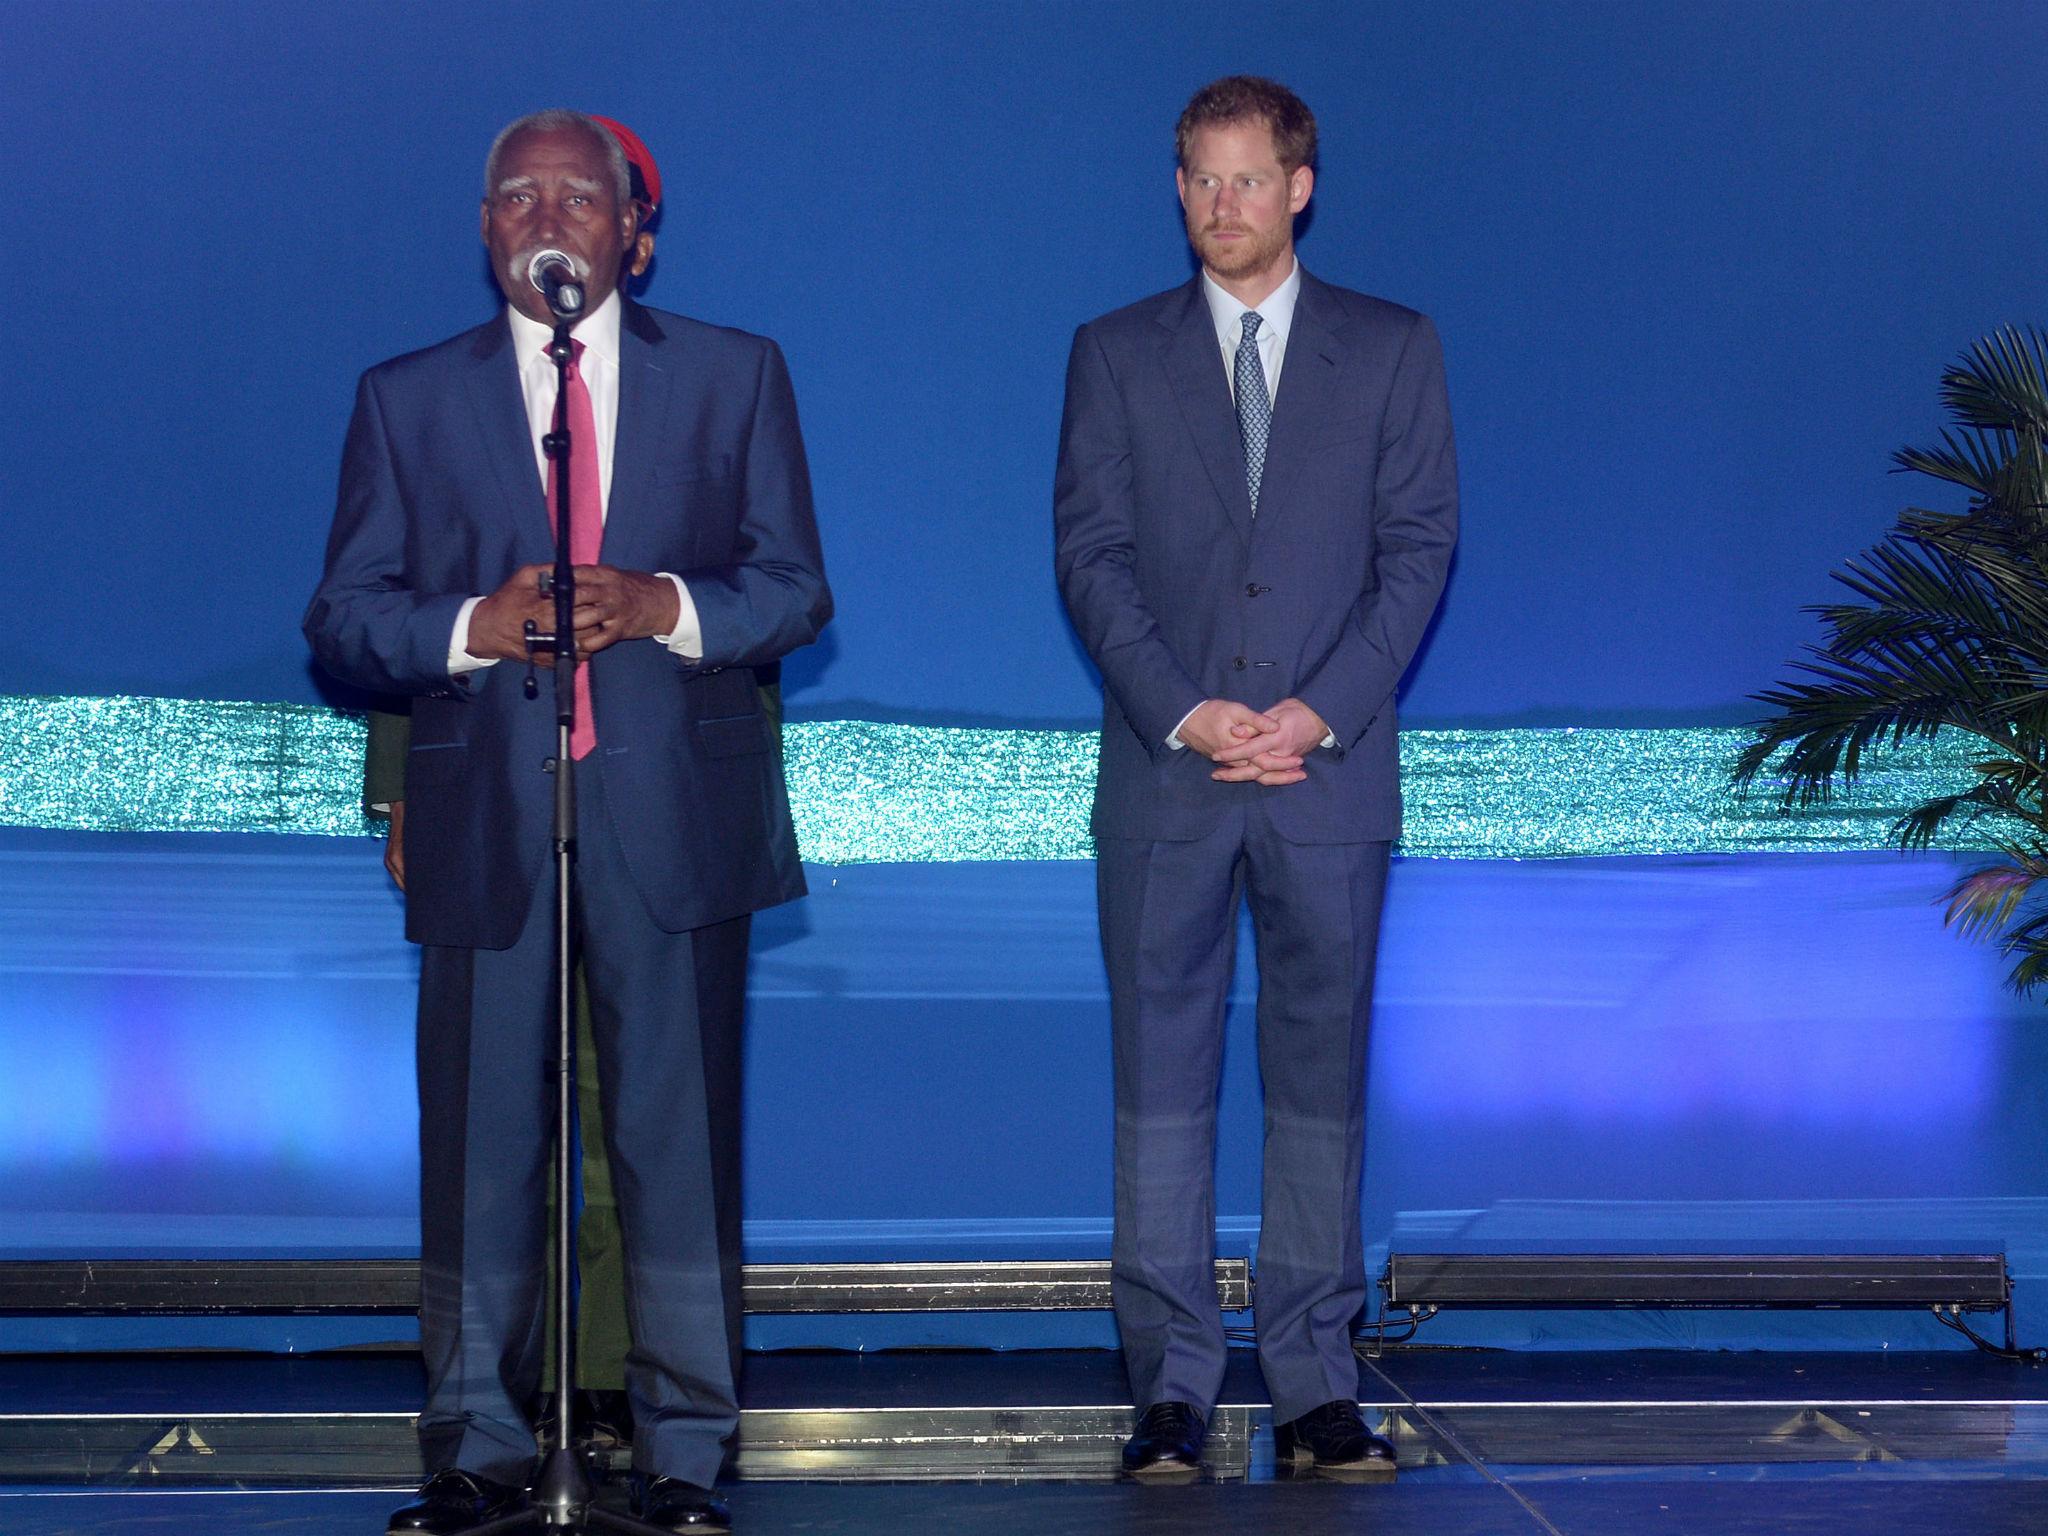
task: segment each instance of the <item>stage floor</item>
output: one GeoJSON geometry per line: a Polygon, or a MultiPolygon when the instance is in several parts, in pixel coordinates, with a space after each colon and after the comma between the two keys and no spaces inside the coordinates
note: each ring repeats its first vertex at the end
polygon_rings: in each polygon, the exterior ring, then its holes
{"type": "MultiPolygon", "coordinates": [[[[1576,1354],[1399,1349],[1361,1365],[1360,1396],[1398,1443],[1402,1471],[1393,1487],[1354,1487],[1285,1475],[1273,1465],[1268,1417],[1251,1360],[1235,1355],[1202,1484],[1155,1490],[1114,1481],[1115,1448],[1127,1419],[1121,1371],[1108,1352],[767,1354],[750,1362],[738,1476],[728,1488],[740,1532],[1154,1533],[1547,1533],[1551,1536],[1959,1531],[1989,1536],[2048,1529],[2048,1372],[1973,1355],[1635,1351],[1576,1354]]],[[[15,1536],[126,1532],[372,1532],[417,1476],[407,1417],[418,1396],[418,1361],[402,1354],[305,1357],[134,1356],[0,1361],[0,1527],[15,1536]]]]}

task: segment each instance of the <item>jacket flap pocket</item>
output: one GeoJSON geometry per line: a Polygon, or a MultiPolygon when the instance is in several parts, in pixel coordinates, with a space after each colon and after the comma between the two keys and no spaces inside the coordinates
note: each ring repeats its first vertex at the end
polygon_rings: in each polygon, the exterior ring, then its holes
{"type": "Polygon", "coordinates": [[[468,763],[467,744],[462,742],[445,743],[415,743],[408,749],[405,772],[407,785],[451,782],[462,777],[467,771],[468,763]]]}
{"type": "Polygon", "coordinates": [[[699,720],[694,727],[699,749],[710,757],[725,757],[766,752],[770,746],[765,718],[759,711],[750,714],[699,720]]]}

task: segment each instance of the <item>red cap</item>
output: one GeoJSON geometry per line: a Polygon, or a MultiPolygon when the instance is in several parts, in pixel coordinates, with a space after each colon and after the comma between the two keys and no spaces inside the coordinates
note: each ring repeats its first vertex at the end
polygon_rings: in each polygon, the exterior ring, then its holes
{"type": "Polygon", "coordinates": [[[661,196],[661,180],[654,158],[638,135],[620,122],[605,116],[590,114],[591,118],[612,133],[621,146],[638,183],[634,190],[635,197],[642,197],[651,213],[659,209],[661,196]]]}

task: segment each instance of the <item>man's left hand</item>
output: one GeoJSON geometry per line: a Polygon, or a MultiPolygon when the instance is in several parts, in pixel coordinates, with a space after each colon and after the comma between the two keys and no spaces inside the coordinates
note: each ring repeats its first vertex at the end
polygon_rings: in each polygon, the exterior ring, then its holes
{"type": "Polygon", "coordinates": [[[619,641],[671,634],[679,621],[679,602],[674,583],[661,575],[600,565],[575,567],[575,639],[579,652],[586,655],[600,651],[619,641]]]}
{"type": "Polygon", "coordinates": [[[1297,783],[1306,779],[1305,758],[1329,736],[1328,727],[1318,714],[1298,698],[1287,698],[1264,712],[1279,725],[1277,730],[1259,735],[1217,753],[1211,778],[1224,782],[1253,782],[1273,786],[1297,783]]]}
{"type": "Polygon", "coordinates": [[[389,806],[390,823],[384,862],[386,869],[401,892],[405,892],[404,836],[405,802],[400,800],[391,802],[389,806]]]}

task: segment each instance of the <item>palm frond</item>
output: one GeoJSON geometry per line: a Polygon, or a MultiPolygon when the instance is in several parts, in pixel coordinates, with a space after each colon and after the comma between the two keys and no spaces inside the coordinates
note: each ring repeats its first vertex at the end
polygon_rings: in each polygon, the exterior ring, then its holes
{"type": "Polygon", "coordinates": [[[1791,662],[1789,679],[1754,696],[1769,710],[1731,769],[1735,785],[1744,794],[1766,781],[1787,810],[1826,800],[1861,774],[1868,754],[1959,731],[1983,744],[1970,767],[1976,782],[1904,810],[1891,829],[1901,848],[1925,848],[1956,826],[1990,832],[2005,861],[1965,875],[1948,894],[1944,919],[1974,939],[1999,935],[2012,986],[2025,990],[2048,984],[2048,512],[2048,336],[2037,329],[2008,328],[1981,339],[1944,373],[1939,391],[1951,421],[1934,447],[1901,449],[1894,466],[1961,489],[1970,500],[1963,510],[1906,509],[1889,535],[1833,573],[1850,599],[1815,607],[1827,638],[1791,662]]]}
{"type": "Polygon", "coordinates": [[[2033,582],[2013,581],[2005,565],[1988,567],[1931,541],[1896,536],[1846,563],[1833,577],[1864,602],[1821,606],[1814,610],[1831,629],[1831,647],[1851,651],[1894,637],[1915,636],[1952,648],[1964,647],[2036,658],[2048,667],[2048,590],[2033,582]]]}
{"type": "Polygon", "coordinates": [[[2023,994],[2031,994],[2048,982],[2048,943],[2016,947],[2009,943],[2001,946],[2002,951],[2008,955],[2019,954],[2008,975],[2008,985],[2011,990],[2023,994]]]}
{"type": "Polygon", "coordinates": [[[2034,890],[2041,877],[2010,865],[1994,865],[1973,871],[1960,878],[1945,895],[1944,921],[1966,937],[1981,937],[2002,929],[2010,920],[2023,899],[2034,890]]]}
{"type": "MultiPolygon", "coordinates": [[[[1946,825],[1959,818],[1967,828],[1987,816],[2037,832],[2042,829],[2036,801],[2029,801],[2027,787],[2003,776],[1988,776],[1972,787],[1957,794],[1934,797],[1901,815],[1891,830],[1903,849],[1916,850],[1928,848],[1946,825]]],[[[2032,859],[2026,848],[2003,836],[1998,842],[2016,867],[2031,867],[2032,859]]],[[[2031,782],[2038,785],[2037,775],[2031,782]]]]}
{"type": "Polygon", "coordinates": [[[1988,496],[2004,472],[2011,455],[1997,433],[1983,430],[1961,433],[1944,428],[1941,448],[1927,449],[1902,448],[1893,454],[1894,465],[1900,470],[1920,473],[1961,486],[1979,497],[1988,496]]]}
{"type": "MultiPolygon", "coordinates": [[[[2008,985],[2023,994],[2048,981],[2048,909],[2039,909],[2007,928],[1999,942],[2000,952],[2014,962],[2008,976],[2008,985]]],[[[2023,900],[2031,901],[2034,894],[2030,892],[2023,900]]]]}
{"type": "Polygon", "coordinates": [[[2006,327],[1972,344],[1962,360],[1945,372],[1941,386],[1941,401],[1954,417],[1967,425],[2041,433],[2048,430],[2048,368],[2043,365],[2044,337],[2036,327],[2006,327]]]}

